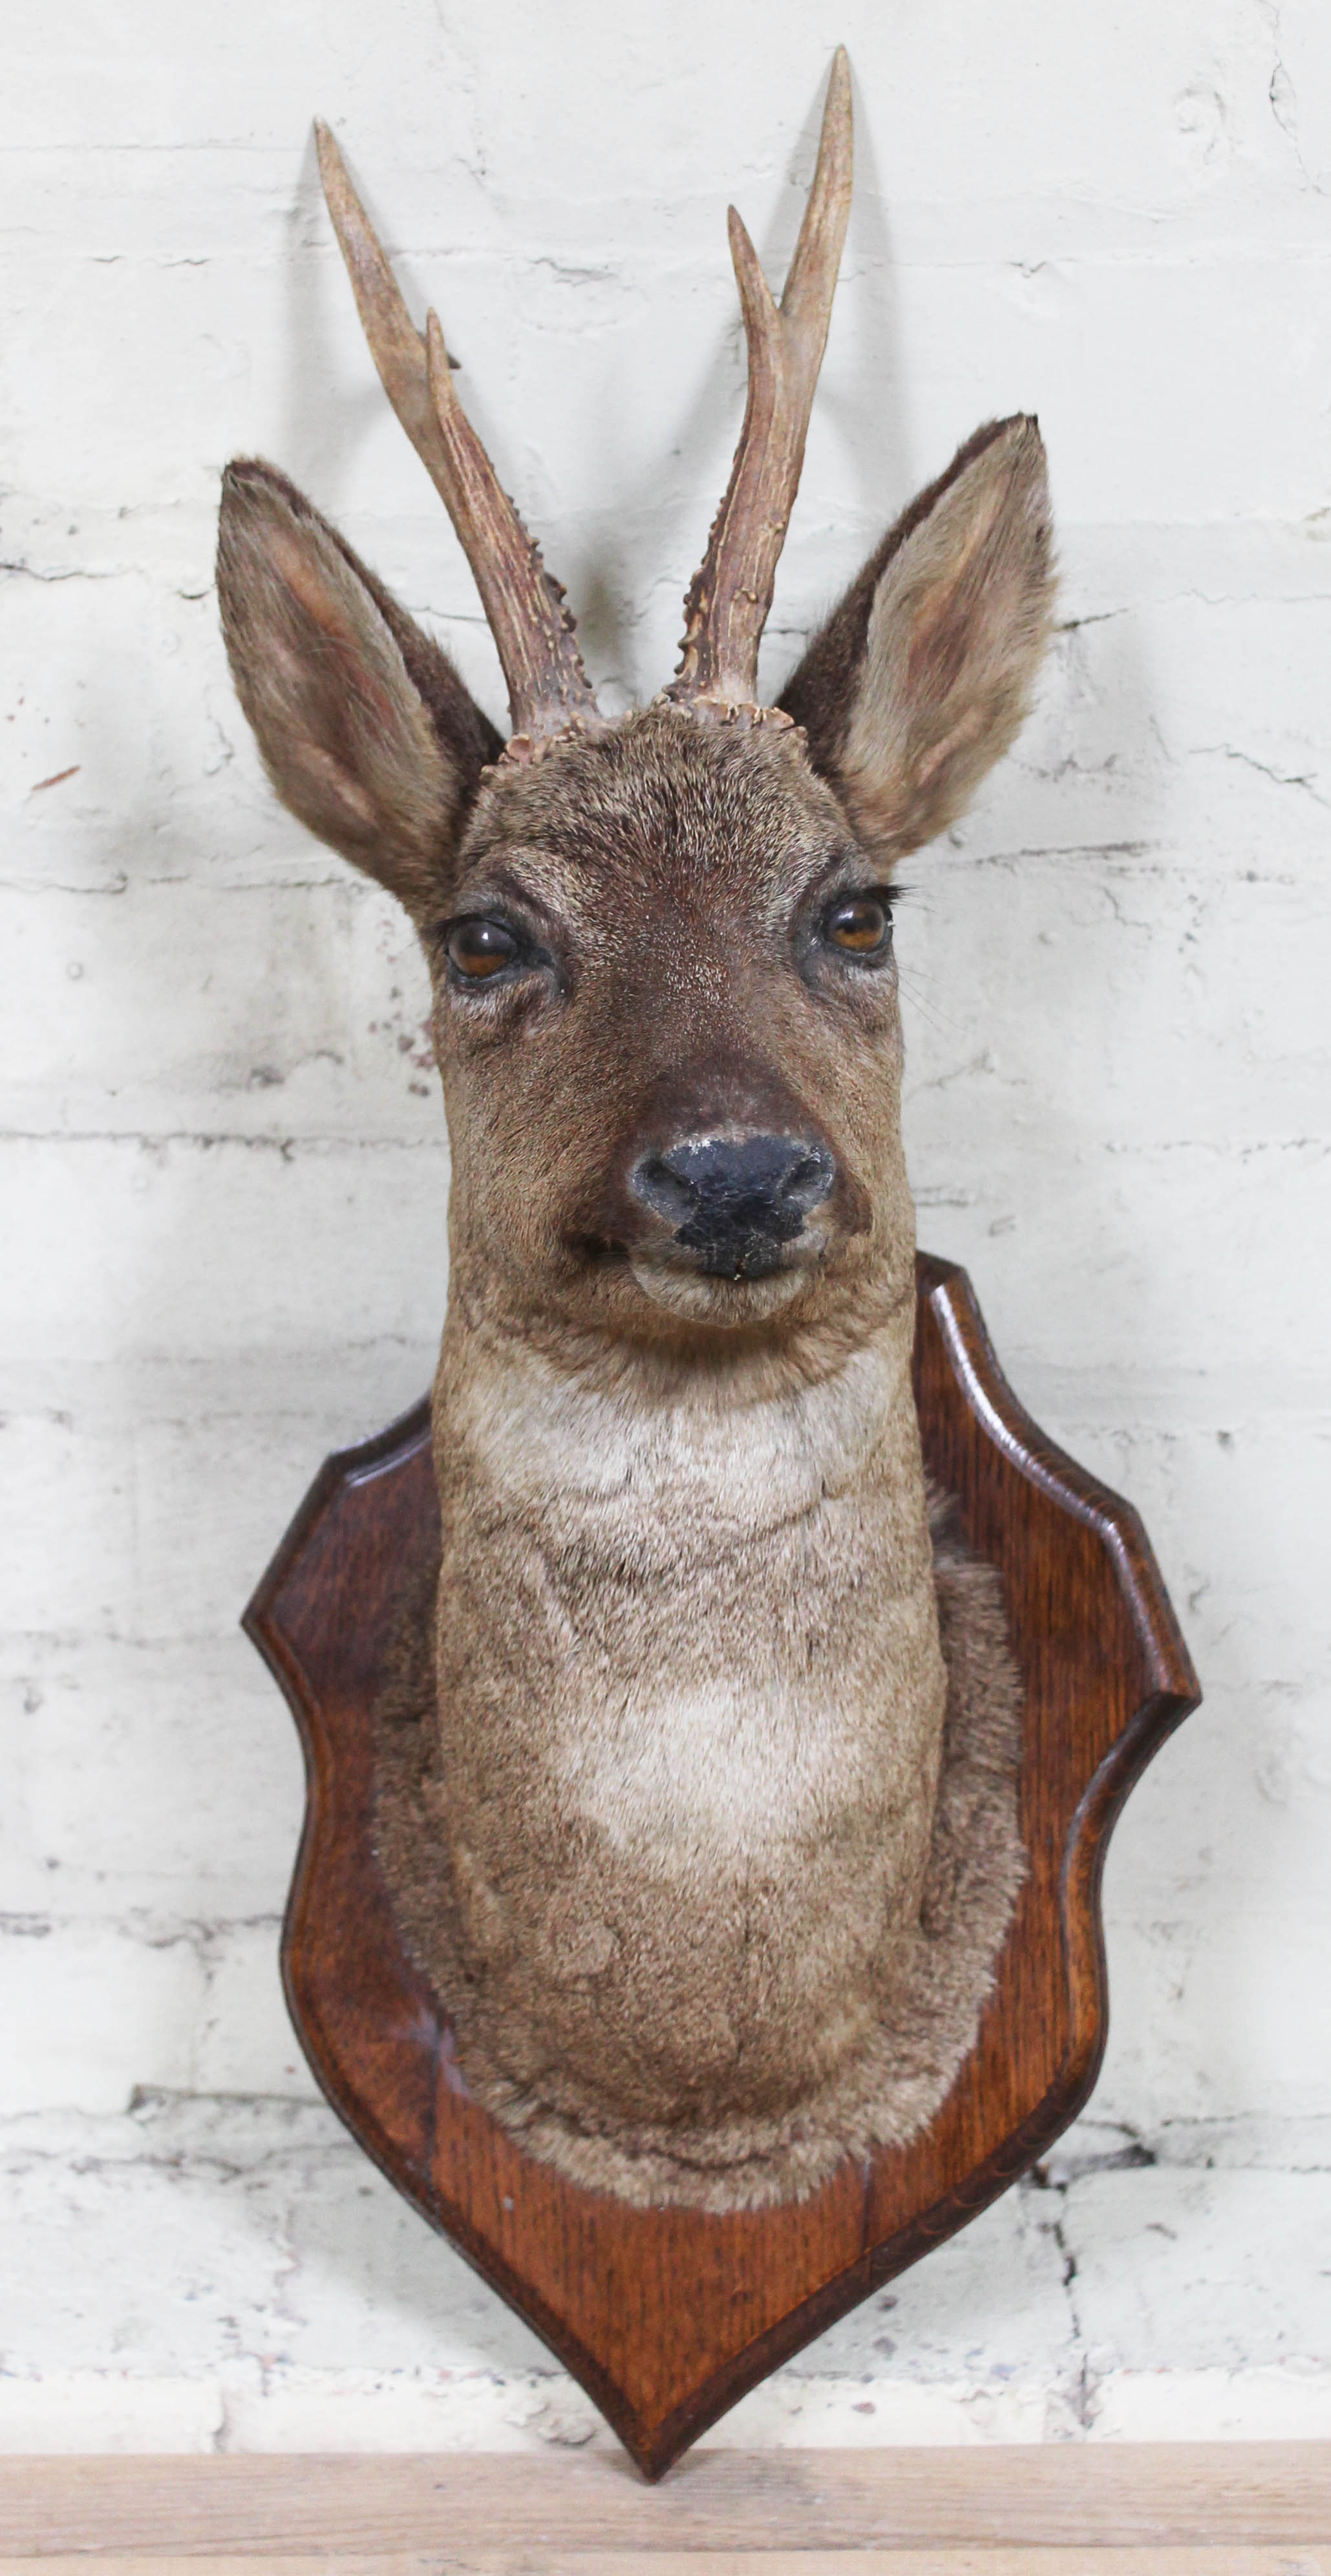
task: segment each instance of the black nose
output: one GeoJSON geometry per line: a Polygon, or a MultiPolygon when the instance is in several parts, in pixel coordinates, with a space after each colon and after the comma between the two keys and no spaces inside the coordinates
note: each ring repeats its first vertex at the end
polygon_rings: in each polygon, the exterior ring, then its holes
{"type": "Polygon", "coordinates": [[[630,1174],[630,1187],[646,1206],[672,1226],[676,1242],[695,1252],[699,1269],[714,1275],[759,1277],[779,1266],[781,1247],[801,1234],[807,1214],[829,1195],[835,1178],[835,1163],[827,1146],[790,1137],[758,1133],[737,1139],[687,1138],[665,1150],[645,1153],[630,1174]]]}

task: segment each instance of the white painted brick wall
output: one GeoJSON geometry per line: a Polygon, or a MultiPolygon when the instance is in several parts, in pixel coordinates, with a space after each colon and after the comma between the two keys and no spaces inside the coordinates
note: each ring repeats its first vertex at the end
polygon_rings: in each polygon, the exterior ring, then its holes
{"type": "Polygon", "coordinates": [[[1062,534],[1064,624],[1035,721],[963,830],[917,863],[901,931],[911,1048],[909,1142],[926,1243],[968,1261],[1015,1384],[1049,1428],[1143,1507],[1208,1693],[1128,1807],[1106,1879],[1115,2030],[1095,2107],[1048,2169],[747,2401],[713,2439],[792,2442],[1331,2432],[1331,1760],[1326,1723],[1331,888],[1331,18],[1319,0],[1131,0],[1087,10],[1056,0],[732,0],[731,7],[313,0],[212,11],[68,0],[5,29],[0,456],[4,1262],[0,1263],[2,1871],[0,2443],[16,2448],[505,2445],[609,2439],[533,2338],[402,2208],[318,2102],[281,2011],[274,1950],[302,1801],[291,1722],[234,1622],[324,1451],[379,1426],[424,1386],[444,1299],[446,1146],[420,1035],[426,988],[400,919],[272,807],[227,683],[210,585],[218,468],[237,449],[278,458],[436,629],[496,714],[498,671],[457,546],[371,372],[314,183],[310,112],[342,131],[417,302],[439,301],[473,413],[571,590],[608,704],[660,684],[736,430],[743,370],[722,213],[733,192],[775,271],[792,244],[831,44],[846,38],[857,78],[859,185],[842,288],[766,658],[770,686],[888,517],[983,416],[1036,406],[1049,441],[1062,534]]]}

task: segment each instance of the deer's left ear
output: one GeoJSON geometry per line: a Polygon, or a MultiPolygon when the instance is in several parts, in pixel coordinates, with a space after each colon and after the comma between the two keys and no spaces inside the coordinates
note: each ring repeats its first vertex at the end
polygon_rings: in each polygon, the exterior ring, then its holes
{"type": "Polygon", "coordinates": [[[1043,445],[1035,419],[1018,416],[976,432],[940,480],[919,496],[889,534],[807,652],[780,702],[807,733],[812,761],[835,788],[862,840],[887,864],[940,833],[963,810],[991,765],[1009,748],[1027,712],[1049,631],[1054,584],[1052,530],[1043,445]]]}

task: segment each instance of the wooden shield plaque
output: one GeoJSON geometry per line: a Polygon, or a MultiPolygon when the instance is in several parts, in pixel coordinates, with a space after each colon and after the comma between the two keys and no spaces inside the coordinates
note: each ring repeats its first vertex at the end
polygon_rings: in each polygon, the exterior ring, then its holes
{"type": "Polygon", "coordinates": [[[1030,1865],[974,2049],[931,2125],[908,2146],[846,2163],[818,2194],[786,2208],[718,2217],[676,2209],[640,2210],[575,2186],[523,2152],[467,2093],[448,2008],[406,1950],[373,1845],[375,1706],[402,1577],[430,1554],[437,1513],[425,1402],[376,1439],[328,1459],[256,1592],[243,1622],[288,1696],[306,1751],[309,1804],[282,1942],[286,1997],[306,2055],[330,2103],[385,2175],[526,2319],[597,2403],[647,2477],[659,2476],[716,2417],[810,2338],[979,2212],[1043,2153],[1089,2097],[1104,2049],[1108,2004],[1098,1890],[1107,1836],[1128,1792],[1166,1735],[1199,1701],[1198,1685],[1137,1513],[1043,1437],[1004,1382],[964,1271],[920,1255],[914,1377],[927,1470],[956,1500],[960,1533],[1003,1577],[1012,1643],[1025,1685],[1021,1772],[1022,1827],[1030,1865]]]}

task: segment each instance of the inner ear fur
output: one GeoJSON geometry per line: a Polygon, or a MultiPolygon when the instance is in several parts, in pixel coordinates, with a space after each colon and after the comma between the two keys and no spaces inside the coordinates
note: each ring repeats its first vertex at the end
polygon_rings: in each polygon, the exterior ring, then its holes
{"type": "Polygon", "coordinates": [[[278,797],[311,831],[388,887],[417,919],[437,905],[446,868],[484,765],[498,757],[502,743],[449,662],[299,491],[276,470],[257,460],[237,460],[224,472],[217,571],[222,627],[237,693],[278,797]]]}
{"type": "Polygon", "coordinates": [[[1019,415],[977,430],[939,480],[922,492],[892,529],[811,645],[780,702],[807,734],[811,759],[837,791],[859,836],[887,865],[940,833],[962,812],[990,767],[1009,748],[1027,713],[1050,629],[1054,588],[1053,539],[1043,442],[1035,418],[1019,415]]]}

